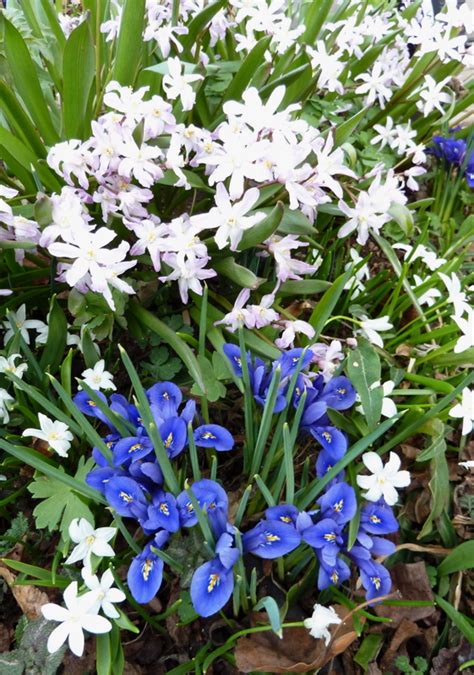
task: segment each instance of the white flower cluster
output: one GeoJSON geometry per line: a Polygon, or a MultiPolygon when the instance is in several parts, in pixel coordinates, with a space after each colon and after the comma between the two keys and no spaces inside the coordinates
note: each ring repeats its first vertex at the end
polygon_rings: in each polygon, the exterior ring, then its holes
{"type": "Polygon", "coordinates": [[[47,648],[50,653],[58,651],[67,639],[70,650],[77,656],[82,656],[85,644],[84,630],[95,635],[109,632],[113,628],[109,619],[118,619],[120,614],[114,605],[124,601],[126,597],[124,593],[114,586],[114,577],[110,568],[100,578],[92,572],[91,563],[92,554],[100,558],[115,556],[114,550],[108,542],[116,535],[116,528],[105,527],[96,529],[84,518],[76,519],[71,522],[69,529],[69,536],[76,545],[66,562],[67,565],[83,560],[82,578],[88,591],[79,594],[78,582],[75,581],[68,585],[63,594],[64,607],[54,603],[47,603],[41,607],[42,614],[48,620],[60,623],[48,637],[47,648]],[[101,610],[105,616],[98,615],[101,610]]]}

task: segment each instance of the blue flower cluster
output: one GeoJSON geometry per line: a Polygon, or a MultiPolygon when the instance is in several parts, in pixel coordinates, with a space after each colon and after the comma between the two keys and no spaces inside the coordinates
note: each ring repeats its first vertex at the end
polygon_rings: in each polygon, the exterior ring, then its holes
{"type": "MultiPolygon", "coordinates": [[[[259,358],[253,358],[247,353],[247,365],[252,392],[257,403],[264,406],[276,368],[280,370],[278,391],[274,409],[275,414],[286,408],[288,397],[296,409],[304,392],[306,397],[299,429],[312,435],[322,447],[317,459],[316,470],[318,477],[322,476],[343,457],[347,449],[347,439],[344,433],[332,425],[327,415],[328,408],[339,411],[349,409],[356,401],[356,393],[349,379],[343,376],[338,376],[325,383],[322,374],[317,374],[314,378],[304,371],[308,368],[313,355],[310,350],[292,349],[287,351],[269,367],[259,358]],[[299,371],[293,391],[289,392],[290,380],[299,367],[299,371]]],[[[226,344],[223,349],[237,376],[242,377],[241,354],[239,348],[231,344],[226,344]]]]}
{"type": "MultiPolygon", "coordinates": [[[[137,602],[146,603],[154,597],[162,584],[164,562],[160,554],[172,535],[197,525],[199,521],[196,504],[205,516],[215,542],[214,557],[195,569],[191,582],[190,594],[196,612],[204,617],[214,614],[228,602],[234,589],[234,567],[242,554],[252,554],[263,559],[274,559],[286,555],[303,543],[312,547],[319,561],[318,587],[322,589],[346,581],[350,575],[349,562],[357,564],[369,601],[389,591],[391,583],[387,570],[374,560],[374,556],[389,555],[395,546],[381,536],[397,529],[397,523],[390,508],[383,503],[369,504],[362,508],[359,529],[355,543],[349,550],[347,526],[358,510],[354,489],[343,481],[343,471],[329,484],[314,510],[305,512],[290,504],[268,508],[263,519],[240,537],[237,528],[229,522],[229,503],[226,491],[215,480],[203,479],[176,495],[166,491],[162,471],[137,409],[123,396],[114,393],[109,400],[101,393],[97,393],[107,407],[122,419],[133,432],[123,438],[108,418],[83,390],[73,399],[81,411],[102,421],[110,430],[104,440],[111,452],[111,463],[97,447],[91,452],[97,465],[85,478],[88,484],[101,492],[117,514],[136,520],[149,540],[142,551],[131,562],[127,578],[130,591],[137,602]]],[[[311,353],[298,349],[287,351],[270,366],[248,356],[247,363],[253,395],[264,406],[277,368],[279,379],[274,411],[281,411],[289,402],[296,408],[304,392],[305,398],[300,427],[314,437],[322,447],[316,463],[316,473],[321,476],[344,455],[348,445],[345,435],[329,423],[327,409],[345,410],[355,402],[355,392],[347,377],[335,377],[326,384],[320,375],[312,376],[303,372],[310,365],[311,353]],[[294,391],[288,389],[293,376],[294,391]]],[[[146,392],[153,418],[171,461],[184,451],[188,443],[188,429],[197,416],[195,401],[183,402],[182,392],[173,382],[156,383],[146,392]]],[[[205,424],[192,429],[195,446],[213,448],[218,451],[232,450],[234,442],[230,432],[219,425],[205,424]]],[[[238,375],[243,375],[240,351],[231,345],[226,345],[225,352],[238,375]]]]}
{"type": "Polygon", "coordinates": [[[433,147],[429,150],[437,157],[443,159],[449,164],[463,168],[466,180],[469,187],[474,187],[474,150],[471,150],[467,156],[468,149],[465,139],[456,139],[454,136],[448,137],[437,135],[433,137],[433,147]]]}

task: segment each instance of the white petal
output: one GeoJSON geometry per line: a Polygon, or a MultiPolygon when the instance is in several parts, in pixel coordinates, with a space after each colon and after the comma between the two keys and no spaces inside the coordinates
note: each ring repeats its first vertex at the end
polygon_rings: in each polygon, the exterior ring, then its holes
{"type": "Polygon", "coordinates": [[[398,494],[396,490],[393,486],[388,483],[385,483],[383,491],[383,495],[384,499],[389,506],[395,505],[398,499],[398,494]]]}
{"type": "Polygon", "coordinates": [[[57,621],[62,622],[66,621],[69,615],[68,610],[61,606],[53,603],[47,603],[41,607],[41,611],[43,615],[47,620],[52,621],[57,621]]]}
{"type": "Polygon", "coordinates": [[[49,653],[54,653],[59,650],[64,643],[68,637],[69,633],[68,624],[61,624],[54,629],[48,638],[47,647],[49,653]]]}
{"type": "Polygon", "coordinates": [[[380,457],[377,453],[373,452],[368,452],[362,455],[362,460],[367,469],[373,473],[376,474],[380,473],[383,469],[383,465],[382,461],[380,457]]]}
{"type": "Polygon", "coordinates": [[[399,488],[405,487],[409,485],[411,481],[411,479],[409,471],[399,471],[391,480],[392,486],[399,488]]]}
{"type": "Polygon", "coordinates": [[[69,646],[71,650],[75,655],[80,657],[83,654],[85,641],[83,632],[82,627],[79,623],[76,623],[71,626],[69,636],[69,646]]]}
{"type": "Polygon", "coordinates": [[[96,634],[100,634],[109,632],[112,628],[112,624],[105,618],[101,616],[92,614],[88,614],[81,617],[81,622],[84,629],[91,633],[96,634]]]}

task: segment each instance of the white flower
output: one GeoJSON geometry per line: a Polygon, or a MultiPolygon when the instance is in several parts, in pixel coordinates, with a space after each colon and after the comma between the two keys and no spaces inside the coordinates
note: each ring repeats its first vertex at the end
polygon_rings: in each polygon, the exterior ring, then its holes
{"type": "Polygon", "coordinates": [[[22,357],[18,352],[7,357],[0,356],[0,373],[10,373],[14,375],[20,379],[22,379],[24,372],[27,370],[28,366],[26,363],[21,363],[15,366],[15,360],[22,357]]]}
{"type": "Polygon", "coordinates": [[[215,201],[216,207],[212,208],[209,213],[197,215],[191,218],[191,222],[209,228],[217,227],[214,239],[219,249],[223,249],[230,242],[230,250],[236,250],[244,232],[260,222],[266,215],[262,212],[258,212],[252,215],[246,215],[254,206],[260,196],[258,188],[252,188],[245,192],[240,201],[232,203],[231,199],[224,184],[218,183],[216,189],[215,201]]]}
{"type": "Polygon", "coordinates": [[[220,320],[214,323],[215,325],[224,324],[230,332],[234,332],[245,325],[248,320],[249,320],[250,314],[249,310],[244,307],[250,296],[250,291],[248,288],[244,288],[239,294],[235,302],[233,309],[220,320]]]}
{"type": "MultiPolygon", "coordinates": [[[[378,205],[374,203],[373,197],[367,192],[361,191],[358,196],[356,205],[353,207],[348,206],[343,200],[339,201],[338,205],[342,212],[348,217],[348,221],[338,230],[338,237],[341,238],[349,234],[354,230],[358,230],[357,242],[362,245],[366,244],[371,230],[378,233],[383,225],[390,220],[390,216],[385,213],[381,213],[378,205]]],[[[386,203],[387,210],[390,205],[390,199],[386,203]]]]}
{"type": "MultiPolygon", "coordinates": [[[[382,388],[383,394],[381,414],[387,418],[391,418],[397,414],[397,409],[396,405],[393,400],[389,397],[393,390],[395,386],[395,382],[388,380],[382,384],[382,388]]],[[[372,390],[380,386],[380,382],[375,382],[371,387],[372,390]]]]}
{"type": "Polygon", "coordinates": [[[15,400],[4,388],[0,388],[0,421],[4,423],[4,424],[8,423],[10,418],[9,413],[9,405],[12,404],[15,400]]]}
{"type": "Polygon", "coordinates": [[[364,83],[356,88],[355,94],[367,94],[365,105],[370,106],[377,98],[381,108],[384,109],[386,101],[391,98],[392,92],[388,85],[389,77],[386,71],[382,69],[382,64],[376,60],[370,73],[364,73],[354,78],[357,80],[362,80],[364,83]]]}
{"type": "Polygon", "coordinates": [[[104,359],[100,359],[92,368],[89,368],[82,372],[81,378],[87,386],[94,390],[102,390],[100,389],[109,390],[116,390],[116,386],[113,382],[113,375],[105,369],[105,363],[104,359]]]}
{"type": "MultiPolygon", "coordinates": [[[[27,344],[30,344],[30,339],[28,331],[32,329],[41,330],[43,325],[43,321],[31,320],[26,320],[26,305],[22,304],[16,312],[10,312],[9,316],[19,331],[22,337],[27,344]]],[[[6,330],[4,337],[4,344],[7,344],[10,338],[15,334],[10,324],[10,320],[3,323],[6,330]]]]}
{"type": "Polygon", "coordinates": [[[393,119],[389,116],[387,116],[386,122],[385,126],[378,124],[374,125],[373,128],[378,134],[371,140],[371,144],[374,145],[380,143],[380,149],[384,148],[387,144],[391,147],[396,135],[394,127],[393,119]]]}
{"type": "MultiPolygon", "coordinates": [[[[425,304],[429,307],[433,306],[436,302],[437,299],[441,297],[441,292],[436,288],[429,288],[421,294],[418,298],[420,305],[424,305],[425,304]]],[[[431,277],[423,279],[419,276],[415,274],[413,278],[415,283],[416,288],[426,283],[431,277]]]]}
{"type": "Polygon", "coordinates": [[[192,88],[190,83],[202,80],[204,76],[198,75],[185,75],[182,71],[185,65],[177,57],[167,59],[168,74],[163,76],[162,84],[168,98],[173,100],[179,97],[181,101],[183,111],[191,110],[195,101],[196,95],[192,88]]]}
{"type": "Polygon", "coordinates": [[[104,527],[96,529],[84,518],[76,518],[71,521],[69,528],[69,535],[72,541],[77,544],[70,555],[65,562],[65,564],[71,564],[83,560],[85,567],[91,567],[91,555],[93,554],[99,557],[112,557],[116,554],[111,546],[108,542],[115,536],[117,529],[110,527],[104,527]]]}
{"type": "Polygon", "coordinates": [[[275,235],[271,235],[273,236],[264,242],[267,246],[269,251],[274,257],[276,265],[276,274],[277,278],[280,282],[284,282],[289,279],[299,280],[302,279],[301,274],[309,274],[315,271],[318,267],[291,257],[291,251],[299,248],[308,246],[308,244],[300,241],[295,235],[289,235],[282,237],[275,235]]]}
{"type": "Polygon", "coordinates": [[[319,69],[319,74],[317,82],[317,86],[322,89],[326,89],[331,92],[337,92],[342,95],[344,91],[343,85],[338,78],[344,69],[346,64],[338,58],[342,53],[341,51],[331,54],[328,53],[324,41],[318,40],[316,44],[316,49],[309,46],[306,48],[311,60],[311,65],[314,70],[319,69]]]}
{"type": "Polygon", "coordinates": [[[369,340],[373,344],[383,349],[383,340],[379,333],[390,330],[393,326],[389,321],[388,315],[386,315],[376,319],[370,319],[366,316],[362,316],[361,325],[361,329],[355,332],[357,334],[361,334],[369,340]]]}
{"type": "Polygon", "coordinates": [[[297,333],[302,333],[310,339],[314,337],[315,333],[314,329],[310,324],[305,321],[299,320],[293,320],[289,321],[283,321],[284,330],[281,336],[275,340],[275,345],[280,349],[287,349],[294,341],[297,333]]]}
{"type": "Polygon", "coordinates": [[[452,99],[452,95],[442,91],[446,84],[450,79],[449,77],[437,83],[432,76],[426,74],[423,88],[418,93],[419,98],[423,100],[417,100],[417,108],[426,116],[436,109],[442,114],[445,113],[441,104],[449,104],[452,99]]]}
{"type": "Polygon", "coordinates": [[[469,312],[470,306],[467,301],[465,293],[461,289],[461,282],[454,272],[449,276],[440,272],[439,275],[443,281],[448,291],[448,295],[447,302],[454,305],[454,316],[462,316],[465,312],[469,312]]]}
{"type": "Polygon", "coordinates": [[[393,244],[393,248],[405,251],[404,259],[413,262],[418,259],[421,259],[431,271],[434,271],[447,262],[444,258],[438,258],[435,252],[420,244],[416,246],[414,251],[411,245],[399,243],[400,244],[393,244]]]}
{"type": "Polygon", "coordinates": [[[462,402],[457,404],[450,410],[449,415],[456,418],[463,418],[462,435],[464,436],[470,433],[474,426],[474,390],[470,390],[467,386],[462,390],[462,402]]]}
{"type": "Polygon", "coordinates": [[[474,346],[474,309],[469,309],[467,319],[460,316],[454,316],[453,318],[464,335],[457,339],[458,340],[454,348],[454,353],[461,353],[474,346]]]}
{"type": "Polygon", "coordinates": [[[319,604],[315,604],[313,608],[313,613],[311,617],[304,620],[304,627],[309,630],[311,636],[317,639],[324,639],[327,646],[332,638],[327,626],[334,625],[339,625],[343,620],[338,616],[333,607],[325,607],[319,604]]]}
{"type": "Polygon", "coordinates": [[[66,424],[62,422],[52,420],[42,413],[38,413],[38,418],[40,425],[40,429],[29,428],[22,432],[22,436],[31,436],[46,441],[52,449],[56,451],[59,456],[66,457],[72,441],[74,437],[66,424]]]}
{"type": "Polygon", "coordinates": [[[48,639],[47,646],[49,653],[53,653],[59,650],[67,639],[69,647],[75,655],[82,656],[84,649],[84,630],[94,634],[108,633],[112,628],[111,622],[107,619],[96,614],[96,592],[88,592],[82,596],[78,596],[78,582],[73,582],[65,589],[63,597],[66,608],[53,603],[47,603],[41,607],[42,614],[48,620],[61,623],[53,630],[48,639]]]}
{"type": "Polygon", "coordinates": [[[357,484],[363,489],[368,491],[362,496],[369,501],[375,502],[383,498],[388,505],[392,506],[397,502],[398,496],[396,488],[407,487],[410,482],[410,475],[408,471],[399,471],[401,461],[398,455],[392,452],[390,454],[389,461],[384,465],[379,455],[374,452],[368,452],[362,455],[362,460],[365,466],[374,474],[370,476],[357,476],[357,484]]]}
{"type": "Polygon", "coordinates": [[[467,469],[474,469],[474,460],[470,460],[466,461],[460,462],[459,461],[458,466],[460,466],[467,469]]]}
{"type": "Polygon", "coordinates": [[[114,579],[112,571],[109,569],[103,574],[100,580],[97,575],[92,575],[89,569],[84,567],[81,573],[87,587],[96,594],[96,607],[94,608],[96,612],[101,609],[108,618],[117,618],[121,615],[114,606],[115,603],[123,602],[126,598],[125,593],[117,588],[113,587],[114,579]]]}
{"type": "Polygon", "coordinates": [[[342,350],[342,346],[340,340],[332,340],[328,346],[323,343],[316,343],[309,346],[313,354],[312,362],[315,362],[320,370],[325,382],[328,382],[332,377],[334,372],[344,357],[342,350]]]}

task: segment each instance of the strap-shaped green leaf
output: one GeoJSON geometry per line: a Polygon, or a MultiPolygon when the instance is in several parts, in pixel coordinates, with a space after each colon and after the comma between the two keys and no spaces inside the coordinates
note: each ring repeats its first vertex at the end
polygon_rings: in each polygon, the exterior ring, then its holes
{"type": "Polygon", "coordinates": [[[90,134],[90,122],[91,112],[89,104],[90,93],[95,73],[95,62],[93,42],[88,20],[81,23],[70,35],[65,46],[63,61],[63,88],[62,92],[63,114],[63,127],[64,135],[68,138],[84,138],[90,134]]]}
{"type": "Polygon", "coordinates": [[[123,10],[118,39],[113,72],[112,79],[116,80],[123,85],[133,85],[142,56],[143,46],[143,42],[142,35],[145,23],[145,0],[126,0],[123,10]]]}
{"type": "Polygon", "coordinates": [[[53,145],[59,140],[59,135],[53,124],[40,84],[36,68],[24,39],[11,22],[4,18],[4,39],[5,51],[9,68],[17,90],[22,99],[46,144],[53,145]]]}

